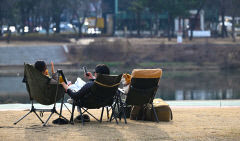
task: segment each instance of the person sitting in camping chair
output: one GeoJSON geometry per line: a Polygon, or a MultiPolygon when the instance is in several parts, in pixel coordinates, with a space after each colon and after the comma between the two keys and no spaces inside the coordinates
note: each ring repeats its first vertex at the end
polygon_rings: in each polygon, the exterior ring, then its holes
{"type": "Polygon", "coordinates": [[[53,79],[50,80],[51,85],[52,84],[57,83],[57,73],[55,73],[54,68],[53,62],[51,60],[51,67],[52,77],[50,77],[47,67],[46,63],[44,62],[46,61],[39,60],[35,62],[34,67],[43,74],[53,79]]]}
{"type": "MultiPolygon", "coordinates": [[[[83,75],[90,81],[86,83],[80,90],[76,91],[72,90],[69,85],[68,85],[64,82],[61,83],[69,96],[74,100],[76,100],[76,101],[82,98],[91,94],[91,87],[92,87],[97,76],[97,74],[105,74],[109,75],[110,74],[110,70],[109,70],[108,66],[107,66],[104,64],[100,64],[96,66],[95,69],[94,76],[91,72],[87,72],[87,73],[83,75]]],[[[88,121],[87,120],[89,119],[88,115],[84,115],[84,120],[88,121]]],[[[80,117],[79,115],[76,119],[80,121],[80,117]]]]}

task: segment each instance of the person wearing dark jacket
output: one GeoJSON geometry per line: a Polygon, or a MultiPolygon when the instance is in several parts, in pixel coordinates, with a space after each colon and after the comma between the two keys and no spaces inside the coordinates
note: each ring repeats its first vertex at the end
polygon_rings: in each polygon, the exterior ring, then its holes
{"type": "Polygon", "coordinates": [[[93,86],[95,78],[97,77],[97,74],[108,74],[109,76],[110,72],[110,71],[108,67],[104,64],[100,64],[95,67],[94,77],[91,72],[86,72],[88,73],[83,75],[90,81],[86,83],[80,90],[76,92],[70,89],[69,90],[69,86],[67,84],[63,82],[61,83],[69,96],[74,100],[76,100],[80,99],[86,95],[91,93],[91,87],[93,86]]]}
{"type": "MultiPolygon", "coordinates": [[[[69,87],[66,83],[63,82],[61,83],[69,96],[74,100],[77,101],[85,96],[88,96],[86,95],[91,94],[91,87],[93,86],[95,78],[96,78],[98,74],[110,74],[110,70],[109,69],[106,65],[102,64],[100,64],[95,67],[94,77],[91,72],[87,72],[87,73],[83,75],[89,80],[80,90],[76,91],[74,91],[71,89],[69,87]]],[[[89,122],[90,121],[90,117],[88,115],[84,114],[83,117],[85,122],[89,122]]],[[[81,122],[81,116],[79,115],[73,120],[76,122],[81,122]]],[[[70,100],[69,103],[72,103],[72,100],[70,100]]],[[[78,108],[79,110],[79,107],[78,108]]]]}

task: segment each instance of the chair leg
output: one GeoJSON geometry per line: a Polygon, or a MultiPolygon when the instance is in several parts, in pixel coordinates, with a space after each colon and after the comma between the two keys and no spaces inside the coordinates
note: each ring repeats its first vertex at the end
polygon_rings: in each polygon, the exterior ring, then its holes
{"type": "Polygon", "coordinates": [[[82,124],[83,125],[84,125],[83,114],[82,113],[82,109],[80,107],[80,113],[82,124]]]}
{"type": "Polygon", "coordinates": [[[113,108],[111,105],[112,111],[111,118],[110,119],[110,123],[112,119],[114,117],[115,120],[118,125],[118,121],[115,113],[114,110],[116,106],[116,103],[115,103],[113,108]]]}
{"type": "Polygon", "coordinates": [[[71,113],[70,109],[67,107],[65,103],[63,103],[65,107],[66,107],[69,112],[70,113],[71,113]]]}
{"type": "Polygon", "coordinates": [[[116,105],[116,103],[114,103],[113,107],[111,106],[112,111],[110,119],[110,123],[112,121],[113,115],[116,113],[114,112],[116,105]]]}
{"type": "Polygon", "coordinates": [[[43,121],[36,112],[35,110],[33,111],[41,122],[44,123],[43,121]]]}
{"type": "Polygon", "coordinates": [[[74,124],[73,119],[74,115],[75,105],[73,103],[72,107],[72,111],[70,121],[71,124],[74,124]]]}
{"type": "Polygon", "coordinates": [[[30,110],[29,112],[17,121],[13,124],[15,125],[27,116],[32,112],[34,111],[30,110]]]}
{"type": "MultiPolygon", "coordinates": [[[[118,112],[117,117],[118,115],[120,122],[121,120],[122,112],[119,105],[119,102],[117,102],[117,106],[118,112]]],[[[118,101],[120,101],[119,97],[117,100],[118,101]]]]}
{"type": "Polygon", "coordinates": [[[109,112],[108,107],[106,107],[107,115],[107,117],[108,121],[110,117],[109,116],[109,112]]]}
{"type": "Polygon", "coordinates": [[[153,105],[153,104],[152,102],[152,107],[156,121],[157,122],[159,122],[159,120],[156,113],[155,109],[153,105]]]}
{"type": "Polygon", "coordinates": [[[34,112],[38,118],[42,123],[44,123],[37,113],[36,113],[35,109],[36,110],[33,105],[33,104],[32,102],[32,107],[30,111],[17,121],[13,124],[15,125],[27,116],[31,113],[34,112]]]}
{"type": "Polygon", "coordinates": [[[54,111],[52,111],[50,115],[46,121],[43,125],[43,126],[47,126],[46,125],[51,117],[54,113],[54,111]]]}
{"type": "Polygon", "coordinates": [[[104,107],[102,107],[102,110],[100,120],[100,124],[102,121],[102,119],[104,111],[104,107]]]}
{"type": "Polygon", "coordinates": [[[114,112],[114,117],[117,124],[118,124],[118,121],[115,113],[114,112]]]}
{"type": "Polygon", "coordinates": [[[82,114],[86,112],[88,114],[92,117],[99,122],[101,121],[94,116],[94,115],[87,111],[89,109],[82,108],[83,110],[82,114]]]}
{"type": "Polygon", "coordinates": [[[127,124],[126,115],[125,108],[123,102],[122,103],[121,99],[118,100],[120,100],[120,104],[121,112],[123,113],[125,124],[127,124]]]}

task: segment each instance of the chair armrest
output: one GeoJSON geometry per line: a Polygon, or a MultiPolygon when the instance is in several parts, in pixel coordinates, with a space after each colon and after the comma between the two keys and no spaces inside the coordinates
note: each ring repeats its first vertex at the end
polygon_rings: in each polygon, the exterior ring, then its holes
{"type": "Polygon", "coordinates": [[[118,91],[121,93],[126,95],[125,91],[123,89],[119,88],[118,87],[118,91]]]}

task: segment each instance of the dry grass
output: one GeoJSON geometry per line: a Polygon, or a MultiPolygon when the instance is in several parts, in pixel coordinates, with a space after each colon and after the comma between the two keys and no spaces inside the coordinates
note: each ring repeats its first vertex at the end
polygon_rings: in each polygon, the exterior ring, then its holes
{"type": "MultiPolygon", "coordinates": [[[[0,111],[0,141],[13,140],[73,140],[105,140],[156,140],[198,140],[202,141],[211,140],[218,140],[237,141],[240,137],[240,126],[239,122],[240,108],[189,108],[185,109],[179,108],[174,108],[173,111],[174,119],[170,122],[162,122],[158,123],[146,121],[136,121],[128,120],[128,124],[124,125],[123,121],[118,125],[113,122],[112,123],[106,122],[106,117],[104,117],[104,122],[100,124],[91,118],[91,122],[87,123],[83,126],[79,123],[72,125],[54,125],[50,122],[46,127],[42,127],[40,123],[34,115],[32,114],[17,125],[13,125],[13,122],[22,116],[27,111],[0,111]]],[[[100,110],[92,110],[96,115],[100,115],[100,110]]],[[[64,114],[68,117],[70,116],[65,110],[64,114]]],[[[48,114],[47,113],[43,116],[46,118],[48,114]]],[[[52,119],[58,118],[55,115],[52,119]]]]}

